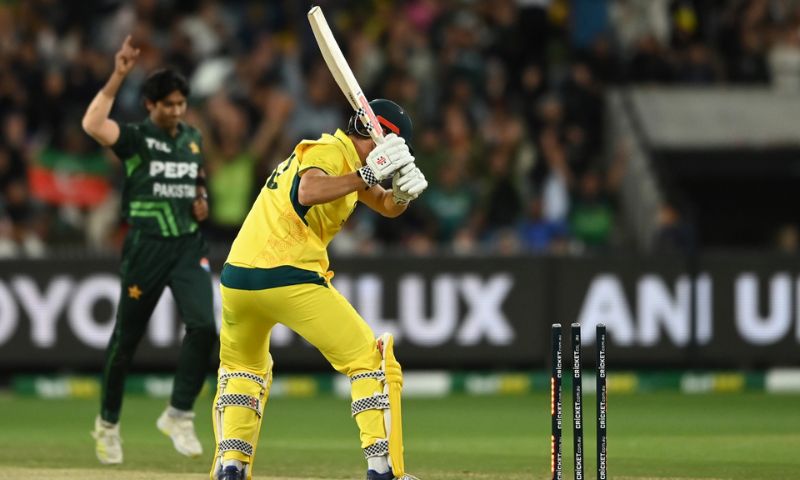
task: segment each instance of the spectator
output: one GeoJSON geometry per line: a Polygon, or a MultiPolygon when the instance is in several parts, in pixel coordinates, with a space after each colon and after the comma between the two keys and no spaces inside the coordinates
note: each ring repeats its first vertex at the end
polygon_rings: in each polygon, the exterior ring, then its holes
{"type": "Polygon", "coordinates": [[[684,220],[680,212],[671,203],[665,202],[659,206],[657,218],[657,229],[653,241],[653,251],[657,253],[676,253],[686,254],[694,252],[694,235],[692,229],[684,220]]]}
{"type": "Polygon", "coordinates": [[[528,203],[525,214],[519,225],[518,230],[522,248],[526,251],[537,254],[556,253],[562,253],[566,251],[569,237],[569,229],[566,221],[560,220],[548,220],[544,217],[542,197],[533,197],[528,203]]]}
{"type": "Polygon", "coordinates": [[[675,51],[680,52],[695,45],[703,39],[703,31],[702,2],[695,0],[672,0],[669,8],[670,12],[671,24],[670,47],[675,51]]]}
{"type": "Polygon", "coordinates": [[[511,256],[520,254],[522,250],[521,242],[516,230],[512,228],[503,228],[492,233],[489,245],[487,250],[501,256],[511,256]]]}
{"type": "Polygon", "coordinates": [[[741,33],[741,44],[734,55],[728,59],[728,73],[731,81],[736,83],[753,84],[762,84],[770,82],[770,74],[766,56],[766,48],[763,33],[753,30],[748,30],[741,33]]]}
{"type": "Polygon", "coordinates": [[[379,247],[375,240],[374,228],[369,219],[371,216],[367,209],[358,209],[348,220],[343,226],[342,230],[333,238],[330,244],[331,253],[335,255],[351,256],[356,255],[361,257],[373,255],[378,252],[379,247]]]}
{"type": "Polygon", "coordinates": [[[550,219],[563,219],[567,214],[569,204],[568,193],[574,182],[574,175],[567,161],[567,152],[556,129],[550,127],[540,135],[540,153],[543,160],[542,164],[545,171],[543,181],[535,186],[534,190],[538,189],[542,191],[545,204],[545,216],[550,219]]]}
{"type": "MultiPolygon", "coordinates": [[[[486,49],[488,54],[491,59],[490,64],[504,66],[507,71],[508,77],[516,82],[520,79],[525,57],[525,51],[533,46],[524,42],[525,35],[521,28],[521,23],[518,19],[517,5],[511,0],[502,0],[491,2],[486,2],[484,6],[485,10],[484,14],[487,19],[490,39],[486,49]]],[[[518,83],[510,85],[511,91],[518,91],[518,83]]]]}
{"type": "Polygon", "coordinates": [[[474,125],[464,109],[456,105],[451,104],[444,107],[442,114],[444,124],[442,133],[445,151],[445,155],[449,158],[448,162],[453,162],[457,168],[462,169],[466,175],[475,175],[485,172],[482,147],[479,137],[475,131],[474,125]]]}
{"type": "Polygon", "coordinates": [[[41,257],[45,252],[45,246],[43,241],[45,225],[42,212],[31,195],[27,180],[27,171],[30,153],[25,144],[25,119],[21,113],[17,112],[8,115],[5,119],[2,130],[4,142],[0,143],[0,256],[15,256],[21,253],[31,257],[41,257]]]}
{"type": "Polygon", "coordinates": [[[640,38],[636,43],[631,61],[628,67],[628,79],[635,83],[664,83],[669,82],[672,78],[671,67],[668,54],[664,51],[657,41],[654,36],[647,34],[640,38]]]}
{"type": "Polygon", "coordinates": [[[522,209],[522,202],[516,179],[510,164],[511,156],[509,151],[501,149],[496,149],[491,153],[490,162],[490,170],[488,180],[488,188],[482,202],[484,206],[483,228],[490,234],[494,231],[508,228],[516,224],[522,209]]]}
{"type": "Polygon", "coordinates": [[[315,137],[320,131],[333,131],[340,126],[347,124],[340,104],[343,100],[341,94],[333,80],[327,67],[321,60],[314,62],[310,67],[305,88],[295,93],[296,105],[294,114],[288,122],[287,131],[288,142],[295,143],[305,138],[315,137]]]}
{"type": "Polygon", "coordinates": [[[221,94],[216,96],[208,102],[209,115],[216,135],[208,135],[205,144],[210,202],[210,234],[212,239],[228,243],[233,240],[257,193],[256,186],[264,182],[253,173],[257,170],[268,170],[265,160],[267,149],[278,141],[282,126],[291,113],[293,106],[291,99],[283,92],[274,89],[262,98],[261,120],[253,133],[248,132],[246,114],[243,108],[221,94]]]}
{"type": "Polygon", "coordinates": [[[72,118],[66,121],[51,144],[34,152],[28,166],[29,183],[32,195],[40,202],[45,203],[58,213],[58,242],[63,243],[72,238],[84,240],[92,247],[101,249],[110,247],[110,238],[118,220],[118,196],[113,192],[111,178],[118,165],[102,152],[80,129],[80,119],[72,118]]]}
{"type": "Polygon", "coordinates": [[[31,227],[31,223],[33,212],[33,206],[27,186],[24,160],[19,154],[6,147],[0,147],[0,258],[17,256],[21,250],[30,256],[40,256],[44,251],[44,246],[31,227]]]}
{"type": "MultiPolygon", "coordinates": [[[[537,152],[537,159],[528,174],[530,183],[534,189],[539,189],[552,172],[552,162],[553,156],[558,154],[561,146],[559,139],[562,134],[564,126],[564,108],[559,98],[554,95],[547,95],[541,99],[537,107],[537,115],[535,121],[528,125],[530,135],[534,140],[537,152]]],[[[565,170],[558,173],[569,174],[565,170]]]]}
{"type": "Polygon", "coordinates": [[[586,61],[590,68],[594,78],[604,86],[618,84],[623,78],[623,70],[616,52],[615,52],[607,35],[599,35],[592,43],[586,57],[586,61]]]}
{"type": "MultiPolygon", "coordinates": [[[[798,10],[789,2],[746,0],[735,2],[700,2],[696,0],[633,0],[554,2],[504,0],[469,2],[411,0],[367,3],[359,9],[344,2],[327,2],[326,13],[367,96],[394,98],[411,112],[418,135],[413,144],[419,166],[434,178],[441,171],[440,183],[399,222],[388,223],[367,214],[352,226],[350,246],[342,244],[338,251],[349,251],[367,235],[375,236],[374,250],[404,248],[426,255],[438,247],[464,253],[486,247],[510,252],[533,248],[525,242],[519,222],[560,225],[571,221],[577,240],[591,246],[609,245],[614,219],[614,191],[597,176],[595,194],[584,190],[602,162],[607,87],[621,82],[706,85],[726,80],[743,84],[767,83],[800,91],[800,44],[798,10]],[[527,198],[537,198],[540,221],[532,216],[527,198]]],[[[341,126],[350,113],[307,28],[298,28],[305,11],[293,2],[180,2],[181,10],[154,0],[109,3],[102,10],[72,3],[57,12],[47,7],[51,2],[31,1],[0,4],[0,124],[16,124],[16,140],[1,139],[0,234],[22,253],[20,238],[45,239],[48,245],[80,243],[96,248],[107,246],[110,226],[102,213],[120,194],[104,159],[83,147],[70,126],[75,111],[82,111],[111,68],[107,49],[131,32],[142,51],[139,64],[117,97],[114,116],[124,121],[142,115],[138,89],[149,70],[170,63],[191,77],[196,96],[189,99],[197,117],[208,122],[209,185],[212,190],[212,226],[223,244],[236,229],[251,199],[292,141],[341,126]],[[108,191],[102,201],[80,204],[51,201],[33,178],[54,164],[97,167],[108,191]],[[51,222],[47,208],[58,214],[51,222]]]]}
{"type": "Polygon", "coordinates": [[[769,51],[768,56],[768,60],[771,72],[772,83],[775,88],[783,91],[796,93],[800,91],[800,34],[795,26],[789,26],[778,31],[776,35],[776,39],[769,51]]]}
{"type": "MultiPolygon", "coordinates": [[[[435,231],[435,240],[442,246],[449,246],[459,234],[464,234],[469,238],[475,238],[476,209],[478,200],[478,195],[465,179],[466,173],[464,166],[451,162],[442,166],[439,170],[437,180],[428,190],[422,200],[433,218],[435,231]]],[[[466,239],[461,239],[463,243],[466,239]]]]}
{"type": "Polygon", "coordinates": [[[589,46],[598,36],[603,34],[608,30],[609,24],[609,2],[605,1],[585,0],[572,0],[571,4],[572,10],[572,45],[579,50],[586,50],[589,46]]]}
{"type": "Polygon", "coordinates": [[[579,141],[585,141],[589,149],[598,150],[602,147],[602,142],[604,119],[604,98],[600,86],[596,81],[589,66],[584,61],[575,61],[570,68],[570,74],[562,89],[562,96],[565,100],[564,104],[566,123],[579,127],[586,136],[579,141]]]}
{"type": "Polygon", "coordinates": [[[527,125],[532,126],[536,125],[540,100],[547,90],[547,86],[542,67],[536,64],[529,64],[522,68],[520,80],[520,98],[521,104],[520,108],[527,125]]]}
{"type": "Polygon", "coordinates": [[[703,43],[695,43],[687,47],[687,48],[676,68],[675,77],[678,82],[687,84],[704,85],[715,83],[718,77],[717,68],[714,63],[710,50],[703,43]]]}
{"type": "Polygon", "coordinates": [[[612,31],[624,57],[631,57],[643,37],[651,36],[658,45],[665,45],[669,43],[670,29],[669,5],[672,0],[613,0],[610,6],[610,14],[613,25],[612,31]]]}
{"type": "Polygon", "coordinates": [[[779,252],[789,255],[796,255],[800,249],[800,231],[796,225],[792,224],[785,224],[779,228],[776,237],[775,246],[779,252]]]}
{"type": "Polygon", "coordinates": [[[570,229],[575,239],[584,246],[593,250],[601,249],[608,246],[614,224],[614,214],[613,209],[604,189],[600,175],[594,171],[589,171],[581,177],[577,193],[573,202],[569,217],[570,229]]]}

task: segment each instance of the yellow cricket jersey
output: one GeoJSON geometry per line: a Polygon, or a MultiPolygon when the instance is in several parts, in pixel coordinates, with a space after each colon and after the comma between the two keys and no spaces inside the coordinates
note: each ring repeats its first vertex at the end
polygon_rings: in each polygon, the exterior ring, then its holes
{"type": "Polygon", "coordinates": [[[290,157],[281,163],[270,176],[251,209],[233,243],[223,271],[222,283],[228,287],[253,290],[300,283],[322,283],[321,276],[327,273],[329,264],[326,248],[353,211],[359,195],[354,192],[330,202],[309,207],[301,205],[298,200],[300,173],[310,168],[319,168],[333,177],[353,172],[362,166],[352,141],[343,131],[337,130],[334,135],[325,134],[318,140],[304,140],[297,145],[290,157]],[[246,269],[257,269],[261,271],[242,271],[246,269]]]}

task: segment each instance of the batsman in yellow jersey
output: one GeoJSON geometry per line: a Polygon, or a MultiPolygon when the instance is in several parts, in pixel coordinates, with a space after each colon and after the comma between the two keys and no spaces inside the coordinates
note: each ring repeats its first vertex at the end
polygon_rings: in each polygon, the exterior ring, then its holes
{"type": "Polygon", "coordinates": [[[412,123],[403,109],[391,101],[381,99],[369,102],[387,136],[377,147],[354,115],[346,130],[299,143],[291,155],[274,170],[253,205],[232,246],[221,276],[222,316],[218,386],[212,412],[217,446],[210,478],[214,480],[251,480],[262,416],[271,385],[273,364],[269,349],[270,332],[277,323],[284,324],[317,348],[337,371],[351,377],[352,413],[359,428],[361,445],[368,463],[367,480],[414,479],[404,473],[400,400],[403,373],[393,353],[392,335],[385,334],[376,340],[373,331],[347,300],[332,286],[326,247],[360,202],[386,217],[397,217],[428,185],[410,150],[412,123]],[[392,177],[392,189],[385,189],[378,183],[392,177]]]}

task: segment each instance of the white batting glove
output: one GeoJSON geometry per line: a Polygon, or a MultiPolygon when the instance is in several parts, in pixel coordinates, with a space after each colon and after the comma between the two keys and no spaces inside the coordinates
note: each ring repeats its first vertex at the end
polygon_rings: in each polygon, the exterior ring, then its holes
{"type": "Polygon", "coordinates": [[[393,133],[386,136],[384,142],[374,148],[368,155],[366,161],[366,165],[358,170],[358,174],[366,184],[370,187],[389,177],[399,169],[415,160],[411,154],[403,138],[393,133]]]}
{"type": "Polygon", "coordinates": [[[412,163],[403,167],[394,174],[392,185],[393,199],[396,204],[406,204],[415,199],[427,188],[428,184],[422,171],[412,163]]]}

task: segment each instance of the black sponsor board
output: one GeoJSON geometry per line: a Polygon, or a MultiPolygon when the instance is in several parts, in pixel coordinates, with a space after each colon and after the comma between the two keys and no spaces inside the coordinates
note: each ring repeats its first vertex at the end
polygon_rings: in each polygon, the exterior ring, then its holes
{"type": "MultiPolygon", "coordinates": [[[[684,257],[490,258],[402,258],[336,259],[334,283],[378,333],[388,331],[396,335],[399,358],[406,367],[417,369],[545,368],[548,353],[547,334],[552,323],[582,323],[587,360],[593,359],[594,327],[599,323],[607,324],[615,368],[664,367],[742,368],[800,364],[800,265],[794,257],[776,255],[711,253],[690,261],[684,257]]],[[[115,258],[84,260],[0,261],[0,370],[33,369],[100,369],[120,290],[115,258]]],[[[169,368],[175,360],[183,328],[168,292],[157,307],[134,363],[141,368],[169,368]]],[[[308,344],[283,327],[273,331],[271,348],[278,370],[327,369],[324,359],[308,344]]],[[[219,273],[219,262],[212,262],[213,270],[219,273]]]]}
{"type": "MultiPolygon", "coordinates": [[[[340,260],[336,262],[333,283],[371,324],[376,334],[387,330],[397,338],[398,354],[405,365],[412,368],[477,368],[492,366],[513,368],[530,362],[547,342],[536,331],[534,319],[543,317],[544,293],[541,288],[544,272],[538,268],[526,268],[516,259],[494,259],[486,261],[467,261],[455,259],[340,260]]],[[[120,287],[114,258],[88,261],[51,260],[45,261],[7,261],[0,263],[0,365],[1,369],[51,367],[92,369],[100,367],[104,350],[112,328],[120,287]]],[[[183,330],[175,306],[167,290],[156,309],[135,359],[136,366],[161,368],[175,361],[183,330]]],[[[325,368],[326,362],[312,347],[286,328],[278,327],[272,333],[271,350],[279,369],[325,368]]],[[[220,316],[218,291],[215,287],[215,305],[218,324],[220,316]]]]}

